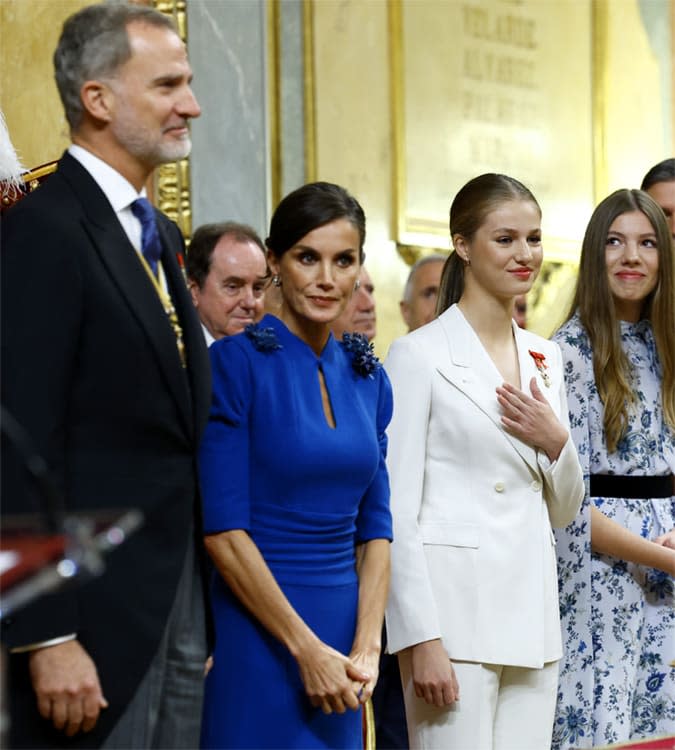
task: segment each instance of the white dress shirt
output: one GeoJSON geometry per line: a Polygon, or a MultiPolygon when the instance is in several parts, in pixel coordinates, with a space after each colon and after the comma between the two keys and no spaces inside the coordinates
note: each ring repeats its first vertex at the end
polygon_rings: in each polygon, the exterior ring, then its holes
{"type": "Polygon", "coordinates": [[[131,204],[140,197],[148,197],[144,187],[139,194],[128,180],[108,164],[79,145],[72,144],[68,151],[89,173],[98,185],[110,203],[131,243],[137,252],[141,253],[141,239],[142,229],[140,221],[134,215],[131,210],[131,204]]]}
{"type": "Polygon", "coordinates": [[[212,343],[216,340],[211,334],[204,324],[202,322],[201,324],[205,340],[207,347],[210,347],[212,343]]]}
{"type": "MultiPolygon", "coordinates": [[[[132,213],[131,204],[138,198],[147,198],[147,193],[145,187],[138,193],[128,180],[108,164],[84,148],[72,143],[68,151],[89,173],[106,196],[129,240],[138,254],[142,256],[142,226],[140,220],[132,213]]],[[[159,283],[164,292],[169,293],[168,287],[160,259],[158,278],[159,283]]]]}

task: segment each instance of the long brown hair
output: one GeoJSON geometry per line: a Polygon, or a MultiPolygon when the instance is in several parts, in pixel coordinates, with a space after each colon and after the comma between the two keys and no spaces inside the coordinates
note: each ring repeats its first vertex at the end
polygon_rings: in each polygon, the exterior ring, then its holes
{"type": "MultiPolygon", "coordinates": [[[[507,201],[522,200],[533,202],[541,214],[540,207],[531,191],[517,180],[506,175],[494,173],[486,173],[471,180],[462,187],[455,197],[450,208],[449,223],[451,239],[460,234],[469,243],[484,222],[488,214],[507,201]]],[[[460,299],[464,290],[464,262],[454,250],[445,262],[442,272],[435,314],[439,315],[460,299]]]]}
{"type": "Polygon", "coordinates": [[[623,189],[611,194],[597,206],[591,217],[583,240],[577,284],[568,320],[576,311],[589,337],[593,353],[593,366],[596,385],[604,407],[603,425],[608,452],[615,452],[628,424],[629,405],[634,403],[632,368],[621,346],[620,327],[609,285],[605,255],[606,242],[610,226],[619,215],[629,212],[640,211],[648,218],[656,235],[659,264],[656,287],[644,300],[641,317],[651,322],[662,371],[661,395],[664,418],[671,428],[675,428],[675,255],[669,229],[662,211],[653,199],[643,191],[623,189]]]}

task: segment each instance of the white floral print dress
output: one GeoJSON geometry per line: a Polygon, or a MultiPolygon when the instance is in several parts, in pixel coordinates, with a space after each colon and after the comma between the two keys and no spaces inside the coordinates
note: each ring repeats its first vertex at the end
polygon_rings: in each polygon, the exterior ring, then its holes
{"type": "Polygon", "coordinates": [[[565,530],[556,530],[562,630],[564,649],[553,738],[553,749],[584,748],[642,737],[675,734],[675,668],[668,665],[675,657],[675,603],[673,578],[663,572],[628,563],[609,556],[590,554],[590,502],[623,526],[650,540],[675,527],[675,498],[637,499],[589,497],[589,475],[594,474],[637,475],[658,476],[675,471],[675,435],[664,422],[661,405],[661,371],[650,322],[621,323],[621,342],[633,367],[636,407],[630,416],[628,431],[613,454],[607,452],[603,428],[603,407],[594,381],[592,353],[587,334],[575,314],[553,337],[562,349],[572,434],[584,473],[587,493],[578,517],[565,530]]]}

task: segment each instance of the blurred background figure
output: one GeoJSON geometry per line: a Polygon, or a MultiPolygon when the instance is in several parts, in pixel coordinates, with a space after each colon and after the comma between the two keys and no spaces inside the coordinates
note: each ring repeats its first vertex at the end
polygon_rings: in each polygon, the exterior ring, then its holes
{"type": "Polygon", "coordinates": [[[646,174],[641,185],[641,189],[647,192],[659,205],[665,213],[672,237],[675,239],[675,158],[669,158],[653,166],[646,174]]]}
{"type": "Polygon", "coordinates": [[[246,326],[259,320],[263,315],[265,291],[269,281],[264,245],[255,231],[247,225],[229,221],[200,226],[195,232],[187,255],[186,268],[189,288],[203,328],[207,345],[220,338],[242,332],[246,326]]]}
{"type": "Polygon", "coordinates": [[[433,254],[418,260],[412,267],[405,285],[403,299],[399,302],[401,314],[410,332],[435,319],[435,311],[442,270],[446,257],[440,254],[433,254]]]}
{"type": "Polygon", "coordinates": [[[368,272],[362,265],[354,292],[344,311],[331,325],[331,330],[337,341],[341,340],[344,333],[359,333],[365,335],[369,342],[373,340],[376,334],[376,316],[374,292],[375,288],[368,272]]]}
{"type": "Polygon", "coordinates": [[[527,328],[527,298],[525,294],[517,295],[514,301],[513,318],[519,327],[523,329],[527,328]]]}

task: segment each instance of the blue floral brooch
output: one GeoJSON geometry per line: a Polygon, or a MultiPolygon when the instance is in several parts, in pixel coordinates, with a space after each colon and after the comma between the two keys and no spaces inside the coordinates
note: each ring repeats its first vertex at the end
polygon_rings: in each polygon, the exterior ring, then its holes
{"type": "Polygon", "coordinates": [[[345,350],[352,355],[352,366],[355,372],[364,377],[373,378],[373,373],[377,370],[380,365],[378,359],[374,353],[373,346],[363,334],[355,333],[344,333],[342,339],[342,344],[345,350]]]}
{"type": "Polygon", "coordinates": [[[245,333],[251,340],[256,349],[262,352],[270,352],[284,348],[278,341],[275,330],[271,327],[262,327],[258,324],[250,324],[245,329],[245,333]]]}

